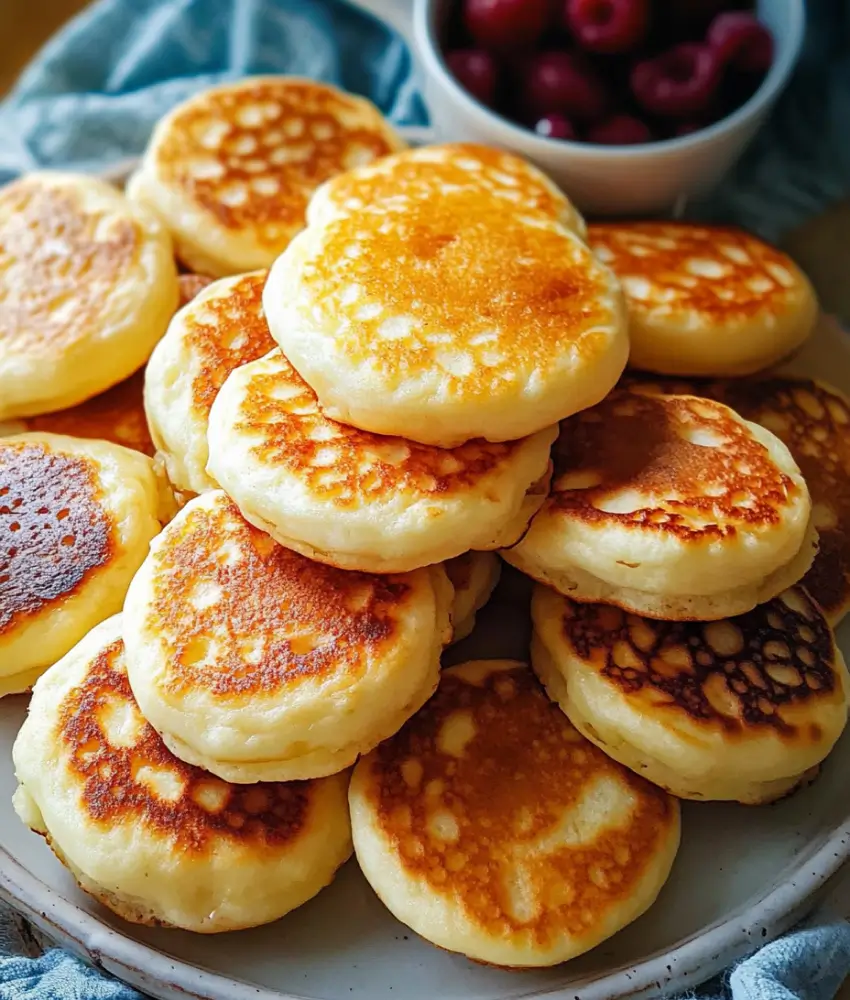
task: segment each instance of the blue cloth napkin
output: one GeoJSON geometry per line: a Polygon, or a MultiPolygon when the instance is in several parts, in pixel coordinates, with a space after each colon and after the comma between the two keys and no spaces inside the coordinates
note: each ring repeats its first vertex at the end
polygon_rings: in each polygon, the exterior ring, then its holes
{"type": "MultiPolygon", "coordinates": [[[[250,73],[285,72],[319,78],[370,97],[395,124],[410,125],[427,123],[405,44],[391,29],[342,0],[100,0],[58,34],[25,72],[13,93],[0,107],[0,182],[39,166],[94,171],[141,152],[155,120],[171,106],[203,87],[250,73]]],[[[767,127],[723,188],[698,211],[704,216],[738,222],[772,240],[845,194],[850,186],[850,0],[810,0],[808,40],[796,76],[767,127]]],[[[850,928],[841,911],[823,912],[813,923],[764,948],[694,994],[706,1000],[830,1000],[850,970],[850,928]]],[[[41,952],[22,919],[0,905],[0,1000],[140,1000],[139,994],[55,948],[41,952]]]]}

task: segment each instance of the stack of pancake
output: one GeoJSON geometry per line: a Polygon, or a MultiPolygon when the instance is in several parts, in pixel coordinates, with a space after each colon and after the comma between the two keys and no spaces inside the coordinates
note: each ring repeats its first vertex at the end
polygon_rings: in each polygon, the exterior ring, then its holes
{"type": "Polygon", "coordinates": [[[0,692],[24,691],[40,674],[15,752],[18,815],[46,839],[83,888],[126,919],[213,933],[272,921],[315,895],[354,850],[364,875],[395,916],[438,946],[502,967],[561,963],[607,938],[651,906],[671,871],[681,836],[678,798],[768,803],[811,779],[845,727],[849,682],[832,630],[850,602],[848,402],[832,387],[781,375],[753,377],[795,351],[811,333],[818,309],[809,283],[789,259],[742,232],[662,223],[586,226],[566,197],[531,165],[505,152],[461,144],[407,150],[370,104],[307,81],[266,78],[207,91],[174,111],[159,125],[125,196],[89,179],[35,175],[0,191],[0,297],[13,300],[0,322],[0,415],[16,422],[0,445],[0,522],[11,540],[0,573],[0,692]],[[534,580],[530,661],[470,659],[441,671],[445,647],[469,635],[497,584],[502,559],[534,580]],[[170,249],[199,275],[177,276],[170,249]],[[144,374],[115,387],[150,355],[144,374]]]}

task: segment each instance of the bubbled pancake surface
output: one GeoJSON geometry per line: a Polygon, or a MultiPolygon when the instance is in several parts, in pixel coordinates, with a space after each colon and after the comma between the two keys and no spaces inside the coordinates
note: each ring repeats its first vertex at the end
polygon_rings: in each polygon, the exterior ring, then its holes
{"type": "Polygon", "coordinates": [[[711,622],[667,622],[640,617],[609,606],[577,603],[543,588],[536,590],[533,607],[536,634],[533,663],[542,680],[579,729],[617,758],[683,797],[757,800],[764,783],[787,781],[780,793],[825,756],[842,731],[846,718],[847,675],[829,624],[804,588],[797,586],[742,616],[711,622]],[[672,775],[643,765],[640,750],[652,756],[653,748],[672,775]],[[638,749],[622,749],[623,742],[638,749]]]}
{"type": "Polygon", "coordinates": [[[483,661],[444,671],[437,693],[403,730],[357,764],[350,792],[355,849],[365,875],[394,914],[432,942],[482,961],[505,966],[554,965],[594,946],[647,909],[666,878],[679,841],[679,808],[672,798],[615,763],[580,736],[556,706],[550,703],[527,666],[483,661]]]}
{"type": "Polygon", "coordinates": [[[643,222],[639,223],[598,223],[589,227],[588,240],[595,253],[619,276],[627,299],[631,320],[631,366],[664,373],[702,375],[746,374],[768,366],[794,350],[811,333],[818,310],[809,281],[789,257],[741,230],[688,224],[643,222]]]}
{"type": "Polygon", "coordinates": [[[561,548],[561,558],[615,586],[665,594],[711,595],[765,578],[800,553],[808,527],[810,503],[806,486],[783,444],[718,402],[691,396],[649,395],[620,389],[596,407],[564,421],[553,452],[554,473],[551,495],[515,552],[533,562],[549,558],[547,547],[553,543],[561,548]]]}
{"type": "Polygon", "coordinates": [[[15,754],[22,791],[40,812],[36,825],[79,879],[83,887],[121,915],[140,922],[172,924],[206,932],[236,929],[275,919],[322,889],[351,851],[345,804],[346,775],[311,782],[230,785],[174,757],[140,713],[128,681],[118,617],[99,626],[40,683],[15,754]]]}
{"type": "Polygon", "coordinates": [[[170,480],[178,488],[196,493],[213,488],[216,484],[206,471],[208,457],[207,430],[210,408],[222,385],[233,370],[264,355],[274,347],[263,313],[262,294],[267,272],[260,271],[223,279],[206,286],[174,318],[165,336],[155,350],[147,369],[145,395],[147,414],[170,480]]]}
{"type": "Polygon", "coordinates": [[[212,226],[223,235],[250,235],[250,257],[242,266],[211,272],[219,275],[268,265],[303,226],[307,204],[312,192],[328,178],[404,147],[375,107],[368,102],[316,81],[282,77],[260,77],[210,89],[191,99],[163,119],[154,134],[143,164],[143,174],[151,174],[193,217],[185,233],[186,221],[169,215],[168,222],[176,232],[180,251],[181,238],[203,243],[203,225],[212,226]]]}
{"type": "Polygon", "coordinates": [[[80,588],[86,578],[108,563],[115,549],[115,523],[106,506],[96,463],[80,455],[62,454],[41,443],[10,439],[0,441],[0,585],[0,635],[13,629],[24,619],[61,605],[80,588]]]}
{"type": "Polygon", "coordinates": [[[405,571],[463,553],[470,548],[491,549],[517,540],[543,496],[528,497],[529,488],[546,474],[555,427],[515,442],[493,443],[478,439],[449,450],[363,431],[326,417],[316,396],[279,349],[236,372],[220,394],[210,418],[210,472],[249,518],[286,544],[321,561],[344,568],[377,571],[405,571]]]}
{"type": "Polygon", "coordinates": [[[563,193],[543,174],[522,158],[501,150],[470,143],[454,143],[416,148],[382,159],[367,169],[342,174],[318,196],[308,210],[310,220],[322,215],[330,205],[335,212],[357,211],[376,203],[393,205],[402,190],[405,197],[427,199],[432,197],[436,188],[456,194],[469,194],[482,190],[499,201],[502,206],[523,215],[538,215],[560,222],[581,236],[585,234],[584,221],[563,193]]]}
{"type": "Polygon", "coordinates": [[[22,416],[72,405],[127,377],[142,364],[166,325],[177,299],[176,277],[168,238],[152,217],[129,203],[109,184],[89,177],[40,172],[3,187],[0,200],[0,417],[22,416]]]}
{"type": "Polygon", "coordinates": [[[446,187],[428,162],[418,162],[394,179],[392,197],[379,198],[386,182],[379,172],[367,171],[355,178],[332,183],[316,198],[325,205],[272,269],[264,298],[270,330],[290,361],[315,390],[327,414],[362,428],[450,448],[468,439],[509,440],[528,435],[603,397],[621,373],[627,351],[622,298],[616,281],[575,233],[540,212],[521,213],[470,174],[467,187],[446,187]],[[357,185],[358,209],[333,208],[335,184],[357,185]]]}
{"type": "Polygon", "coordinates": [[[317,773],[292,773],[292,777],[312,777],[339,771],[352,762],[363,747],[348,744],[380,739],[395,715],[414,712],[436,686],[439,654],[447,627],[448,607],[441,609],[434,586],[439,571],[427,569],[416,574],[378,576],[340,571],[312,561],[278,544],[243,520],[232,500],[218,490],[192,500],[157,539],[125,602],[125,640],[133,690],[144,713],[180,757],[203,765],[229,780],[256,780],[243,774],[250,764],[295,772],[321,757],[317,773]],[[345,760],[327,765],[325,755],[348,754],[345,760]]]}
{"type": "Polygon", "coordinates": [[[801,582],[825,612],[832,625],[836,626],[850,607],[850,402],[835,388],[817,380],[788,375],[734,380],[698,380],[650,379],[633,375],[631,385],[639,391],[692,393],[725,403],[746,418],[767,428],[786,444],[804,476],[813,503],[813,521],[819,537],[818,551],[811,568],[801,582]]]}

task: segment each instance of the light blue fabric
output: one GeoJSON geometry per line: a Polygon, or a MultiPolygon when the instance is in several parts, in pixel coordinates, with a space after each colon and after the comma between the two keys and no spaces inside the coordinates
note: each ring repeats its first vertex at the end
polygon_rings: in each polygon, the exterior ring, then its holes
{"type": "MultiPolygon", "coordinates": [[[[251,73],[286,72],[320,78],[371,97],[396,124],[423,124],[427,119],[412,76],[410,57],[401,39],[379,22],[339,0],[100,0],[51,41],[22,77],[13,94],[0,107],[0,182],[39,166],[94,170],[141,152],[153,123],[169,106],[207,85],[251,73]]],[[[810,31],[797,76],[766,129],[719,193],[697,211],[702,215],[736,221],[773,239],[846,193],[850,184],[850,0],[809,0],[810,31]]],[[[811,925],[769,945],[693,995],[708,1000],[830,1000],[850,969],[850,924],[825,914],[811,925]]],[[[0,904],[0,1000],[139,1000],[139,994],[57,949],[41,952],[24,922],[0,904]]]]}

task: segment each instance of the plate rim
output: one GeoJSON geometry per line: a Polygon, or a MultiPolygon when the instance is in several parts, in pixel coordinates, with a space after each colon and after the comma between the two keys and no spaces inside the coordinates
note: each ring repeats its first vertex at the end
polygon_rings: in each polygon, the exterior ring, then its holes
{"type": "MultiPolygon", "coordinates": [[[[611,1000],[644,995],[670,986],[683,991],[707,980],[752,950],[775,939],[806,915],[845,865],[850,866],[850,802],[842,821],[815,841],[810,841],[779,874],[781,883],[669,949],[659,949],[634,965],[622,965],[601,973],[588,975],[567,985],[547,987],[516,995],[524,1000],[611,1000]]],[[[111,975],[160,1000],[303,1000],[303,995],[278,991],[196,965],[133,938],[131,925],[119,930],[81,907],[60,890],[51,888],[0,844],[0,898],[22,914],[51,940],[111,975]]],[[[120,184],[138,164],[137,156],[116,162],[98,174],[104,179],[120,184]]],[[[431,128],[412,126],[398,129],[411,143],[427,143],[435,138],[431,128]]],[[[843,342],[850,360],[850,343],[843,342]]]]}

